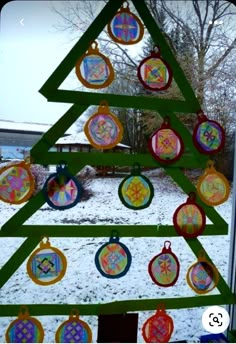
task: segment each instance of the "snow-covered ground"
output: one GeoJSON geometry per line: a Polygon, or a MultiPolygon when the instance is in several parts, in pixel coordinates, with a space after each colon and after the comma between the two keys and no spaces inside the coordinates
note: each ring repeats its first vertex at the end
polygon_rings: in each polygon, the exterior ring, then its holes
{"type": "MultiPolygon", "coordinates": [[[[67,259],[68,265],[66,274],[61,281],[53,285],[45,287],[37,285],[28,277],[26,270],[26,260],[0,291],[0,304],[66,303],[70,304],[91,303],[104,303],[116,300],[159,298],[190,296],[196,295],[190,288],[186,282],[185,277],[188,267],[196,260],[194,255],[181,237],[169,238],[121,238],[120,241],[127,245],[132,255],[132,262],[129,272],[123,277],[119,279],[108,279],[100,275],[94,263],[94,256],[99,247],[109,239],[105,238],[51,238],[51,245],[63,251],[67,259]],[[173,287],[167,288],[159,287],[152,282],[147,270],[148,264],[152,257],[159,253],[166,239],[170,239],[172,243],[172,249],[179,259],[180,263],[180,274],[177,282],[173,287]]],[[[64,211],[52,210],[46,204],[25,223],[30,224],[67,224],[71,223],[88,224],[133,224],[172,224],[172,216],[176,208],[186,201],[186,195],[167,177],[160,179],[157,171],[143,173],[149,177],[154,186],[155,195],[151,204],[147,209],[136,211],[126,208],[119,200],[117,190],[122,178],[97,178],[92,181],[90,186],[95,194],[88,201],[79,203],[74,208],[64,211]]],[[[201,322],[202,314],[205,308],[190,308],[192,309],[168,310],[174,321],[174,332],[170,341],[185,340],[192,342],[197,341],[202,334],[206,334],[201,322]]],[[[227,278],[229,253],[229,235],[225,236],[201,237],[200,240],[224,278],[227,278]],[[224,247],[224,254],[222,259],[222,247],[224,247]]],[[[54,342],[55,333],[61,322],[67,320],[67,316],[37,317],[43,325],[45,332],[44,342],[54,342]]],[[[0,238],[0,267],[7,261],[25,239],[19,238],[0,238]]],[[[22,207],[0,202],[0,226],[22,207]]],[[[215,208],[230,225],[231,221],[231,206],[232,202],[231,197],[228,201],[215,208]]],[[[93,342],[96,342],[97,334],[97,316],[81,316],[81,319],[89,323],[93,331],[93,342]]],[[[143,322],[155,312],[139,312],[138,342],[143,342],[141,330],[143,322]]],[[[0,318],[0,343],[5,341],[5,332],[11,320],[16,318],[0,318]]],[[[217,289],[210,294],[217,294],[217,289]]]]}

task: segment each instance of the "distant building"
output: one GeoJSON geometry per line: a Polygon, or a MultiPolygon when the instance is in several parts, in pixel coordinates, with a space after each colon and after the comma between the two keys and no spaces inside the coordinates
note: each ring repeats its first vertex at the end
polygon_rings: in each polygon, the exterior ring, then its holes
{"type": "MultiPolygon", "coordinates": [[[[62,137],[55,143],[55,147],[56,147],[58,152],[83,152],[98,151],[97,149],[92,147],[86,136],[84,132],[79,132],[81,133],[77,133],[63,137],[62,137]]],[[[105,151],[116,152],[131,153],[131,147],[123,144],[118,144],[112,149],[107,150],[105,151]]]]}
{"type": "MultiPolygon", "coordinates": [[[[55,146],[58,152],[94,152],[98,151],[96,148],[92,147],[87,138],[84,132],[80,132],[75,134],[66,136],[59,139],[55,144],[55,146]]],[[[117,172],[117,168],[114,166],[96,166],[97,173],[100,175],[107,175],[108,173],[112,173],[113,175],[117,172]]],[[[128,154],[132,152],[131,147],[123,144],[117,144],[114,148],[107,150],[103,151],[104,153],[107,152],[115,152],[128,153],[128,154]]],[[[100,152],[102,152],[101,149],[100,152]]]]}
{"type": "MultiPolygon", "coordinates": [[[[36,142],[40,139],[42,135],[50,129],[52,125],[46,124],[33,123],[23,122],[18,122],[6,120],[0,120],[0,155],[2,156],[2,160],[23,159],[27,156],[29,151],[36,142]]],[[[56,151],[55,147],[51,149],[56,151]]]]}

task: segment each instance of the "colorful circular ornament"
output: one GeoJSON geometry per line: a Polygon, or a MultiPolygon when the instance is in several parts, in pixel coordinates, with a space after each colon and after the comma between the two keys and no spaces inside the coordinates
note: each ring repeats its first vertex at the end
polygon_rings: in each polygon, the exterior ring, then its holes
{"type": "Polygon", "coordinates": [[[154,189],[152,184],[148,178],[141,174],[140,170],[140,166],[137,162],[132,168],[131,175],[123,179],[119,186],[118,190],[118,194],[121,201],[126,207],[135,210],[140,210],[146,208],[151,204],[154,193],[154,189]]]}
{"type": "Polygon", "coordinates": [[[123,128],[120,122],[116,116],[110,112],[107,101],[102,101],[99,106],[97,112],[89,118],[85,125],[84,130],[87,137],[91,145],[96,148],[104,150],[106,149],[110,149],[114,147],[121,141],[123,134],[123,128]]]}
{"type": "Polygon", "coordinates": [[[164,244],[163,248],[161,253],[156,256],[151,260],[149,264],[148,269],[149,274],[153,281],[155,283],[159,286],[166,287],[173,286],[176,282],[178,278],[179,274],[180,265],[178,259],[171,249],[171,242],[169,241],[165,241],[164,244]]]}
{"type": "Polygon", "coordinates": [[[128,45],[134,44],[140,41],[143,37],[144,32],[144,28],[142,23],[138,17],[130,11],[128,2],[126,0],[120,9],[113,18],[110,23],[109,22],[107,28],[110,36],[114,41],[121,44],[128,45]]]}
{"type": "Polygon", "coordinates": [[[145,88],[154,91],[162,91],[168,89],[172,81],[172,72],[170,67],[167,62],[160,57],[160,50],[158,46],[155,46],[153,51],[151,51],[151,55],[142,60],[138,67],[137,74],[140,81],[145,88]]]}
{"type": "Polygon", "coordinates": [[[223,128],[218,122],[211,120],[210,120],[206,117],[202,111],[197,112],[198,119],[198,123],[195,127],[193,133],[193,141],[196,147],[201,153],[208,154],[213,154],[219,152],[223,147],[225,143],[225,133],[223,128]]]}
{"type": "Polygon", "coordinates": [[[55,209],[60,210],[68,209],[74,206],[80,201],[82,194],[83,189],[81,185],[77,179],[69,172],[66,165],[63,166],[62,162],[57,168],[57,172],[50,175],[46,181],[44,185],[42,190],[46,201],[51,207],[55,209]]]}
{"type": "Polygon", "coordinates": [[[230,192],[230,186],[228,181],[223,174],[219,172],[213,167],[214,163],[213,161],[209,160],[207,164],[207,168],[205,170],[203,174],[199,179],[197,185],[197,190],[198,194],[202,201],[208,205],[212,206],[216,206],[223,203],[228,199],[230,192]]]}
{"type": "Polygon", "coordinates": [[[77,309],[73,309],[70,315],[68,320],[62,323],[56,331],[55,340],[56,343],[91,343],[92,341],[92,332],[88,324],[85,322],[79,319],[79,313],[77,309]]]}
{"type": "Polygon", "coordinates": [[[187,202],[180,205],[176,210],[173,216],[173,220],[174,226],[178,234],[186,238],[196,238],[197,236],[202,234],[205,228],[206,221],[206,217],[204,211],[200,206],[196,204],[196,195],[194,192],[190,192],[187,202]]]}
{"type": "Polygon", "coordinates": [[[112,231],[112,235],[109,241],[100,247],[95,256],[95,263],[98,270],[104,277],[111,278],[119,278],[123,276],[127,273],[129,269],[131,264],[132,258],[131,254],[129,250],[124,244],[119,242],[119,238],[117,233],[112,231]]]}
{"type": "Polygon", "coordinates": [[[217,285],[219,281],[219,274],[214,265],[207,261],[205,254],[202,250],[198,257],[198,261],[191,266],[188,270],[186,277],[188,285],[197,293],[200,294],[205,294],[209,292],[214,289],[217,285]]]}
{"type": "Polygon", "coordinates": [[[45,286],[48,285],[53,284],[61,280],[65,274],[67,266],[67,262],[65,256],[60,250],[56,248],[51,246],[50,242],[48,237],[43,237],[40,243],[40,247],[33,252],[29,259],[27,263],[27,271],[31,279],[37,284],[45,286]],[[46,239],[46,242],[43,241],[46,239]]]}
{"type": "Polygon", "coordinates": [[[35,181],[33,176],[30,170],[30,163],[25,161],[21,161],[23,162],[15,163],[11,164],[0,169],[0,200],[1,200],[7,203],[16,204],[20,204],[28,200],[32,195],[34,191],[35,187],[35,181]]]}
{"type": "Polygon", "coordinates": [[[142,334],[145,341],[145,342],[150,343],[167,343],[171,337],[172,334],[174,329],[174,324],[172,318],[168,315],[166,314],[164,305],[162,303],[157,310],[155,315],[152,316],[148,319],[147,319],[142,328],[142,334]]]}
{"type": "Polygon", "coordinates": [[[114,78],[114,71],[110,61],[107,57],[100,53],[98,49],[98,43],[95,41],[93,41],[87,52],[80,57],[76,64],[76,74],[81,83],[85,86],[89,88],[96,89],[100,89],[109,86],[112,82],[114,78]]]}
{"type": "Polygon", "coordinates": [[[156,160],[162,163],[166,163],[168,164],[176,161],[180,158],[184,151],[184,145],[183,141],[181,137],[175,130],[171,128],[170,124],[170,120],[168,115],[164,120],[160,128],[153,133],[149,139],[148,144],[149,150],[153,156],[156,160]]]}
{"type": "Polygon", "coordinates": [[[11,322],[11,323],[6,331],[5,338],[6,336],[6,342],[9,343],[42,343],[44,338],[44,332],[43,328],[41,324],[37,319],[30,316],[29,315],[28,308],[25,306],[21,306],[20,311],[20,312],[17,319],[11,322]]]}

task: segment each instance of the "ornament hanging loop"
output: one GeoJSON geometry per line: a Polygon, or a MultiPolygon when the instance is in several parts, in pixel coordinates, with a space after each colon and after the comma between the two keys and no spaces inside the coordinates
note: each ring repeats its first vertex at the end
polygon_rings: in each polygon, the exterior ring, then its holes
{"type": "Polygon", "coordinates": [[[119,234],[117,230],[112,230],[110,240],[110,242],[118,242],[119,240],[119,234]]]}
{"type": "Polygon", "coordinates": [[[91,41],[89,45],[88,51],[88,55],[89,54],[93,53],[98,52],[98,45],[97,41],[93,40],[95,41],[91,41]]]}
{"type": "Polygon", "coordinates": [[[141,168],[139,163],[134,163],[131,170],[131,175],[140,175],[141,172],[141,168]]]}
{"type": "Polygon", "coordinates": [[[107,101],[106,100],[102,100],[99,105],[98,109],[98,113],[106,114],[110,114],[109,107],[109,105],[107,101]]]}
{"type": "Polygon", "coordinates": [[[187,200],[188,203],[195,203],[196,199],[196,193],[193,191],[189,193],[189,196],[187,200]]]}
{"type": "Polygon", "coordinates": [[[156,314],[163,313],[165,313],[165,304],[163,303],[161,303],[157,305],[157,309],[156,314]]]}
{"type": "Polygon", "coordinates": [[[124,1],[122,5],[122,10],[129,11],[129,5],[128,1],[124,1]]]}
{"type": "Polygon", "coordinates": [[[204,250],[200,250],[198,254],[198,261],[203,262],[207,261],[206,260],[206,256],[204,250]]]}
{"type": "Polygon", "coordinates": [[[49,237],[45,235],[41,237],[40,248],[47,248],[51,246],[50,244],[49,237]],[[45,241],[46,239],[46,243],[45,241]]]}
{"type": "Polygon", "coordinates": [[[23,305],[23,306],[20,307],[20,311],[18,317],[23,320],[23,319],[27,319],[29,316],[29,314],[28,307],[23,305]]]}
{"type": "Polygon", "coordinates": [[[79,310],[74,308],[73,310],[72,308],[69,318],[71,320],[76,320],[74,319],[79,320],[79,310]]]}
{"type": "Polygon", "coordinates": [[[171,242],[167,240],[167,241],[164,242],[164,246],[162,250],[162,253],[166,253],[171,252],[171,242]]]}
{"type": "Polygon", "coordinates": [[[210,169],[214,169],[214,161],[213,160],[209,160],[207,163],[207,167],[210,169]]]}
{"type": "Polygon", "coordinates": [[[160,57],[160,49],[158,45],[154,45],[152,52],[151,50],[151,55],[156,57],[160,57]]]}

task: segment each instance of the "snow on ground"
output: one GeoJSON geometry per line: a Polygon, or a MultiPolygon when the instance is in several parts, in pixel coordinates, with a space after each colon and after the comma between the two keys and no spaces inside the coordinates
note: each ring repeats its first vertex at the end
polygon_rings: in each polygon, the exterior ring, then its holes
{"type": "MultiPolygon", "coordinates": [[[[129,271],[123,278],[111,280],[100,275],[94,264],[94,256],[99,247],[109,239],[107,238],[51,238],[51,245],[63,251],[67,259],[68,265],[65,277],[59,282],[53,285],[45,287],[37,285],[30,279],[26,272],[26,261],[3,287],[0,292],[0,303],[4,304],[65,303],[71,304],[90,303],[104,303],[116,300],[155,298],[162,298],[188,296],[197,296],[187,284],[185,278],[188,267],[197,260],[183,239],[178,237],[170,239],[172,243],[172,249],[179,259],[180,263],[180,275],[177,282],[173,287],[167,288],[159,287],[153,283],[148,273],[147,268],[149,261],[160,252],[165,240],[170,238],[119,238],[127,246],[132,254],[132,263],[129,271]]],[[[71,224],[75,223],[87,225],[92,224],[101,224],[105,225],[116,224],[172,224],[172,216],[176,208],[186,201],[186,195],[167,177],[160,179],[157,171],[143,173],[149,177],[154,186],[155,195],[151,204],[147,209],[136,211],[125,208],[118,198],[117,190],[122,178],[96,178],[90,183],[94,194],[88,201],[79,203],[76,207],[64,211],[52,210],[46,204],[25,223],[30,224],[71,224]]],[[[167,310],[174,320],[175,329],[170,341],[185,340],[192,342],[197,341],[202,334],[206,334],[201,322],[201,317],[205,308],[192,308],[179,310],[167,310]]],[[[201,241],[224,278],[227,278],[229,253],[229,235],[225,236],[201,237],[201,241]],[[224,254],[222,260],[222,247],[224,247],[224,254]]],[[[44,342],[54,342],[55,333],[61,322],[67,320],[67,316],[60,316],[46,317],[38,317],[45,330],[44,342]]],[[[23,238],[0,238],[0,267],[7,261],[24,240],[23,238]]],[[[0,202],[0,226],[4,223],[20,209],[23,205],[10,205],[0,202]]],[[[231,220],[231,199],[216,208],[224,219],[230,224],[231,220]]],[[[97,316],[81,316],[81,319],[89,323],[93,331],[93,342],[96,342],[97,334],[97,316]]],[[[141,330],[143,322],[155,312],[139,312],[138,342],[143,342],[141,330]]],[[[0,342],[5,342],[4,334],[9,324],[15,317],[9,318],[0,318],[0,342]]],[[[210,292],[217,295],[218,290],[210,292]]]]}

